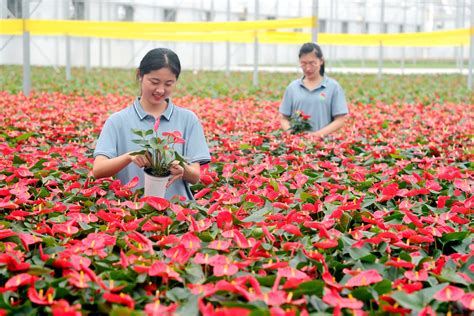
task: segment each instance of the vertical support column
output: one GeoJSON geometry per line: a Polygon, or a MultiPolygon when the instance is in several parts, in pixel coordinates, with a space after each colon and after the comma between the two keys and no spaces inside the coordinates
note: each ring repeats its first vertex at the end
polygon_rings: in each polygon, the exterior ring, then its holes
{"type": "MultiPolygon", "coordinates": [[[[230,52],[230,42],[228,41],[226,41],[226,68],[225,72],[226,76],[230,76],[230,61],[231,57],[230,52]]],[[[230,20],[230,0],[227,0],[227,7],[226,11],[227,19],[228,23],[230,20]]]]}
{"type": "Polygon", "coordinates": [[[29,6],[29,0],[23,0],[22,4],[23,22],[23,93],[25,96],[29,96],[31,91],[31,76],[30,43],[30,34],[27,28],[27,23],[30,17],[29,6]]]}
{"type": "MultiPolygon", "coordinates": [[[[382,41],[380,41],[379,45],[379,49],[378,68],[378,78],[380,79],[382,78],[383,58],[383,45],[382,41]]],[[[382,0],[381,2],[380,21],[380,34],[383,34],[384,32],[384,18],[385,4],[385,0],[382,0]]]]}
{"type": "MultiPolygon", "coordinates": [[[[101,38],[99,38],[99,67],[102,68],[103,66],[103,39],[101,38]]],[[[103,22],[103,5],[102,0],[99,0],[99,21],[103,22]]]]}
{"type": "MultiPolygon", "coordinates": [[[[210,53],[209,68],[211,71],[214,70],[214,42],[210,42],[210,53]]],[[[215,11],[214,0],[211,0],[211,6],[210,11],[211,21],[214,21],[215,17],[215,11]]]]}
{"type": "MultiPolygon", "coordinates": [[[[71,80],[71,47],[70,36],[66,34],[65,39],[65,43],[66,47],[65,52],[66,56],[65,57],[65,63],[66,79],[67,81],[71,80]]],[[[69,18],[69,9],[70,1],[65,1],[63,2],[64,8],[64,20],[68,20],[69,18]]]]}
{"type": "MultiPolygon", "coordinates": [[[[253,84],[254,86],[258,86],[258,62],[259,48],[258,35],[258,31],[255,31],[254,38],[254,63],[253,80],[253,84]]],[[[258,21],[259,17],[259,0],[255,0],[255,20],[258,21]]]]}
{"type": "Polygon", "coordinates": [[[319,1],[317,0],[313,0],[312,3],[312,20],[313,18],[312,24],[313,22],[312,29],[312,42],[317,43],[318,39],[318,35],[319,11],[319,1]]]}
{"type": "MultiPolygon", "coordinates": [[[[91,38],[87,36],[84,40],[85,66],[86,71],[89,72],[91,68],[91,38]]],[[[90,5],[91,5],[90,1],[86,1],[84,2],[85,10],[85,20],[88,21],[90,20],[90,5]]]]}
{"type": "MultiPolygon", "coordinates": [[[[403,3],[402,10],[403,8],[403,29],[404,33],[406,33],[407,17],[407,13],[408,5],[405,0],[403,3]]],[[[404,74],[405,63],[406,53],[406,47],[404,46],[402,47],[401,66],[401,73],[404,74]]]]}
{"type": "Polygon", "coordinates": [[[470,47],[469,62],[468,80],[467,82],[468,88],[471,92],[473,89],[473,77],[474,57],[474,0],[471,0],[470,17],[470,47]]]}

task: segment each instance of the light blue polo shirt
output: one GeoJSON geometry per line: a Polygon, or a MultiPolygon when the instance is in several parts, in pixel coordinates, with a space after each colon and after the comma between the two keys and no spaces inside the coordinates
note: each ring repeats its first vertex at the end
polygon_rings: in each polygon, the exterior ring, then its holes
{"type": "MultiPolygon", "coordinates": [[[[132,105],[122,110],[111,115],[107,120],[104,125],[96,145],[94,153],[94,157],[101,155],[110,158],[117,157],[128,152],[139,151],[143,149],[138,145],[131,141],[140,138],[131,132],[131,128],[146,130],[153,129],[155,122],[155,118],[146,113],[140,103],[139,98],[136,98],[132,105]]],[[[196,163],[204,164],[210,162],[210,154],[202,126],[197,117],[192,111],[174,105],[170,99],[167,99],[168,105],[166,110],[160,116],[159,134],[166,132],[180,131],[186,144],[175,144],[174,148],[180,154],[190,163],[196,163]]],[[[133,163],[130,164],[117,173],[116,177],[121,180],[122,184],[126,184],[137,175],[141,180],[135,189],[143,188],[144,184],[144,170],[133,163]]],[[[165,198],[169,199],[176,195],[183,196],[189,200],[193,198],[188,183],[180,179],[174,182],[166,191],[165,198]]]]}
{"type": "Polygon", "coordinates": [[[337,81],[331,78],[324,76],[320,85],[313,90],[309,90],[304,86],[303,79],[304,77],[293,81],[287,87],[281,104],[279,110],[283,115],[290,117],[297,111],[301,111],[305,114],[311,116],[310,122],[312,127],[311,131],[317,131],[328,125],[333,121],[335,116],[349,114],[348,108],[343,90],[337,81]]]}

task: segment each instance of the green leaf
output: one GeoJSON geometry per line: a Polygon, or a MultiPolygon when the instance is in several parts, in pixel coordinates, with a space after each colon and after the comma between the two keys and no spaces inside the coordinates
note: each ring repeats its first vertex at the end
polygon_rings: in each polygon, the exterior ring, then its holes
{"type": "Polygon", "coordinates": [[[261,222],[265,219],[265,215],[269,213],[270,212],[270,208],[269,207],[265,207],[261,209],[260,210],[253,213],[249,216],[242,220],[242,222],[248,223],[249,222],[261,222]]]}
{"type": "Polygon", "coordinates": [[[22,134],[14,138],[15,143],[16,142],[26,140],[35,134],[34,132],[29,132],[22,134]]]}
{"type": "Polygon", "coordinates": [[[39,276],[49,274],[54,271],[54,270],[47,268],[39,266],[30,266],[30,268],[28,270],[28,274],[33,275],[39,276]]]}
{"type": "Polygon", "coordinates": [[[252,146],[248,144],[240,144],[239,147],[240,150],[247,150],[252,149],[252,146]]]}
{"type": "Polygon", "coordinates": [[[82,221],[78,221],[78,223],[83,230],[89,230],[93,228],[93,227],[82,221]]]}
{"type": "Polygon", "coordinates": [[[372,293],[371,293],[367,287],[358,287],[351,292],[354,297],[360,300],[364,301],[368,301],[372,299],[373,297],[372,293]]]}
{"type": "Polygon", "coordinates": [[[146,150],[140,150],[142,151],[131,152],[130,155],[134,156],[139,155],[143,155],[148,151],[146,150]]]}
{"type": "Polygon", "coordinates": [[[185,270],[186,274],[185,278],[191,283],[194,284],[202,284],[205,282],[205,278],[206,279],[202,270],[202,265],[191,264],[187,266],[185,270]]]}
{"type": "Polygon", "coordinates": [[[114,306],[109,315],[112,316],[140,316],[144,315],[143,313],[139,311],[135,311],[126,307],[120,306],[114,306]]]}
{"type": "Polygon", "coordinates": [[[410,294],[405,293],[407,292],[402,291],[398,291],[392,294],[391,293],[391,297],[397,301],[400,305],[406,308],[412,309],[412,310],[416,311],[420,310],[425,306],[424,303],[423,295],[421,293],[417,292],[410,294]]]}
{"type": "Polygon", "coordinates": [[[14,155],[13,160],[13,165],[16,166],[21,165],[23,164],[27,162],[23,160],[16,155],[14,155]]]}
{"type": "Polygon", "coordinates": [[[311,281],[305,282],[300,284],[293,292],[293,293],[295,297],[299,297],[303,295],[315,295],[319,297],[322,297],[325,283],[321,280],[313,280],[311,281]]]}
{"type": "Polygon", "coordinates": [[[374,290],[380,295],[388,293],[392,290],[392,282],[389,280],[385,279],[377,283],[373,286],[374,290]]]}
{"type": "Polygon", "coordinates": [[[194,295],[191,295],[188,300],[181,304],[177,311],[178,316],[179,315],[186,316],[197,316],[199,315],[198,296],[194,295]]]}
{"type": "Polygon", "coordinates": [[[443,269],[441,275],[437,278],[443,281],[447,281],[451,283],[455,283],[462,284],[466,286],[469,286],[470,284],[456,273],[457,272],[450,269],[443,269]]]}
{"type": "Polygon", "coordinates": [[[464,232],[455,232],[444,234],[441,238],[441,240],[445,243],[449,241],[461,241],[465,239],[470,233],[471,232],[466,231],[464,232]]]}
{"type": "Polygon", "coordinates": [[[176,287],[166,292],[166,297],[171,300],[171,301],[176,302],[182,301],[186,299],[193,294],[186,288],[180,288],[176,287]]]}
{"type": "Polygon", "coordinates": [[[131,131],[134,134],[141,137],[145,137],[145,131],[144,131],[140,129],[136,129],[132,128],[131,131]]]}
{"type": "Polygon", "coordinates": [[[260,285],[267,287],[272,287],[275,281],[276,277],[275,275],[269,275],[271,276],[257,277],[256,278],[260,285]]]}

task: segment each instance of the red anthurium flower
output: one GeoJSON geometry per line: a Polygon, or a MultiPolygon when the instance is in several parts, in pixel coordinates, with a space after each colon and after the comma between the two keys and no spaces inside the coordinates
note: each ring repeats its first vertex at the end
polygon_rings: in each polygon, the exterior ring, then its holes
{"type": "Polygon", "coordinates": [[[89,267],[91,264],[92,263],[90,259],[89,258],[77,255],[71,255],[70,257],[70,261],[75,270],[80,270],[84,267],[89,267]]]}
{"type": "Polygon", "coordinates": [[[194,195],[194,198],[197,200],[201,198],[211,191],[213,189],[209,188],[205,188],[201,190],[194,195]]]}
{"type": "Polygon", "coordinates": [[[347,287],[362,286],[366,286],[372,284],[377,283],[383,280],[383,277],[379,274],[377,270],[373,269],[369,270],[367,270],[360,273],[348,280],[345,285],[347,287]]]}
{"type": "Polygon", "coordinates": [[[289,279],[291,278],[298,279],[307,279],[309,278],[308,275],[301,271],[297,269],[290,267],[286,267],[284,268],[279,268],[278,271],[278,275],[282,277],[285,277],[289,279]]]}
{"type": "Polygon", "coordinates": [[[345,298],[341,297],[337,291],[329,289],[326,289],[323,298],[323,302],[331,306],[342,308],[357,309],[361,309],[363,306],[363,302],[353,298],[354,297],[345,298]]]}
{"type": "Polygon", "coordinates": [[[408,279],[412,281],[426,281],[428,278],[428,274],[426,270],[422,270],[418,271],[406,271],[404,274],[404,276],[408,279]]]}
{"type": "Polygon", "coordinates": [[[67,277],[69,283],[77,288],[81,288],[81,289],[85,288],[89,288],[89,286],[88,282],[92,281],[92,279],[86,274],[85,274],[83,270],[80,270],[79,272],[71,270],[71,271],[64,273],[65,277],[67,277]]]}
{"type": "Polygon", "coordinates": [[[232,229],[234,225],[233,224],[233,216],[231,212],[227,211],[221,211],[217,214],[216,221],[218,228],[224,231],[227,231],[232,229]]]}
{"type": "Polygon", "coordinates": [[[208,248],[218,250],[227,251],[228,249],[231,245],[232,244],[231,241],[227,240],[222,240],[218,239],[220,240],[215,240],[211,242],[208,246],[208,248]]]}
{"type": "MultiPolygon", "coordinates": [[[[6,229],[4,230],[0,230],[0,239],[9,238],[7,237],[15,236],[18,234],[10,229],[6,229]]],[[[0,207],[1,208],[2,208],[1,204],[0,207]]]]}
{"type": "Polygon", "coordinates": [[[181,237],[181,239],[180,244],[184,246],[186,249],[190,250],[195,251],[201,248],[201,241],[193,232],[189,232],[185,234],[181,237]]]}
{"type": "Polygon", "coordinates": [[[10,278],[5,284],[5,288],[17,288],[24,285],[33,285],[38,278],[37,276],[34,276],[27,273],[20,273],[10,278]]]}
{"type": "Polygon", "coordinates": [[[413,269],[415,266],[416,265],[412,263],[404,260],[399,259],[401,258],[396,258],[395,262],[394,260],[393,260],[386,262],[385,265],[390,266],[398,267],[402,267],[408,269],[413,269]]]}
{"type": "Polygon", "coordinates": [[[198,221],[194,221],[196,220],[192,217],[191,218],[191,225],[189,230],[192,232],[202,232],[206,230],[212,226],[213,221],[209,218],[205,218],[198,221]]]}
{"type": "Polygon", "coordinates": [[[126,201],[121,203],[122,206],[125,206],[133,210],[138,210],[143,208],[145,203],[145,202],[142,201],[138,202],[126,201]]]}
{"type": "Polygon", "coordinates": [[[162,305],[158,299],[154,301],[156,302],[150,303],[145,305],[145,314],[148,316],[170,316],[175,315],[175,312],[178,306],[177,304],[172,304],[168,306],[164,305],[162,305]]]}
{"type": "Polygon", "coordinates": [[[55,304],[54,297],[55,292],[54,288],[48,288],[47,293],[43,293],[43,289],[39,289],[39,293],[36,289],[33,285],[28,289],[27,295],[29,300],[34,303],[36,304],[43,305],[52,305],[54,302],[55,304]]]}
{"type": "Polygon", "coordinates": [[[81,316],[81,306],[80,304],[76,304],[71,306],[66,300],[62,299],[60,300],[55,302],[51,307],[51,311],[53,316],[81,316]]]}
{"type": "Polygon", "coordinates": [[[211,258],[208,253],[204,254],[199,252],[199,253],[196,254],[193,261],[198,264],[208,264],[212,261],[210,261],[211,258]]]}
{"type": "Polygon", "coordinates": [[[131,309],[134,309],[135,301],[128,294],[122,293],[118,294],[114,294],[109,292],[107,292],[103,294],[103,298],[107,301],[113,303],[117,303],[125,305],[131,309]]]}
{"type": "Polygon", "coordinates": [[[2,264],[6,264],[9,271],[21,271],[28,270],[30,267],[30,263],[26,262],[19,262],[13,257],[8,254],[0,254],[0,265],[2,264]]]}
{"type": "Polygon", "coordinates": [[[292,224],[285,224],[285,225],[281,227],[281,229],[287,232],[296,236],[302,236],[302,234],[299,228],[296,226],[292,224]]]}
{"type": "Polygon", "coordinates": [[[420,310],[418,315],[421,316],[435,316],[437,315],[435,311],[433,310],[431,306],[427,306],[420,310]]]}
{"type": "Polygon", "coordinates": [[[182,137],[182,133],[181,135],[180,131],[175,131],[173,132],[163,132],[162,136],[163,135],[165,137],[169,137],[173,138],[173,140],[172,142],[176,144],[184,144],[185,142],[185,141],[182,137]]]}
{"type": "Polygon", "coordinates": [[[167,250],[163,251],[163,254],[167,257],[173,262],[175,262],[179,264],[183,264],[187,262],[192,255],[193,255],[195,251],[190,250],[186,249],[184,245],[181,244],[167,250]]]}
{"type": "Polygon", "coordinates": [[[153,129],[156,133],[157,132],[159,128],[160,124],[160,118],[162,117],[159,117],[155,119],[155,121],[153,129]]]}
{"type": "Polygon", "coordinates": [[[447,302],[448,301],[457,301],[461,299],[465,294],[464,290],[461,289],[457,287],[450,285],[449,285],[444,288],[436,293],[435,293],[433,297],[438,300],[447,302]]]}
{"type": "Polygon", "coordinates": [[[466,293],[460,300],[460,302],[468,309],[472,311],[474,311],[474,293],[466,293]]]}
{"type": "Polygon", "coordinates": [[[320,248],[325,249],[334,248],[338,247],[338,241],[334,239],[326,239],[328,240],[313,243],[313,246],[317,248],[320,248]]]}
{"type": "Polygon", "coordinates": [[[474,193],[474,190],[473,181],[472,181],[468,179],[457,179],[455,180],[454,181],[454,186],[459,189],[465,192],[470,193],[474,193]]]}
{"type": "Polygon", "coordinates": [[[170,205],[169,201],[163,198],[151,196],[147,196],[145,197],[140,199],[140,202],[144,202],[148,204],[157,210],[160,211],[166,210],[170,205]]]}
{"type": "MultiPolygon", "coordinates": [[[[226,290],[217,286],[217,284],[212,284],[206,283],[208,284],[189,284],[187,285],[190,289],[193,294],[206,297],[215,294],[215,292],[220,291],[218,290],[224,291],[226,290]]],[[[225,280],[218,281],[220,282],[223,281],[225,282],[225,280]]]]}
{"type": "Polygon", "coordinates": [[[237,229],[233,229],[222,233],[222,236],[228,238],[233,238],[236,245],[241,248],[248,248],[252,247],[246,237],[237,229]]]}
{"type": "Polygon", "coordinates": [[[177,272],[172,269],[166,264],[162,262],[154,262],[147,273],[151,276],[159,276],[165,279],[170,278],[174,279],[178,281],[182,282],[182,280],[177,272]]]}
{"type": "Polygon", "coordinates": [[[152,241],[143,235],[138,232],[133,231],[125,239],[125,241],[130,248],[137,252],[149,252],[147,253],[152,254],[154,253],[152,241]]]}
{"type": "Polygon", "coordinates": [[[77,222],[81,221],[82,222],[87,223],[96,222],[98,221],[98,217],[94,214],[91,213],[87,214],[82,213],[78,212],[68,212],[67,215],[69,217],[73,220],[77,222]]]}
{"type": "Polygon", "coordinates": [[[238,266],[232,263],[225,263],[219,264],[215,263],[217,264],[213,264],[213,268],[214,276],[216,276],[218,277],[226,275],[230,276],[236,274],[239,270],[238,266]]]}

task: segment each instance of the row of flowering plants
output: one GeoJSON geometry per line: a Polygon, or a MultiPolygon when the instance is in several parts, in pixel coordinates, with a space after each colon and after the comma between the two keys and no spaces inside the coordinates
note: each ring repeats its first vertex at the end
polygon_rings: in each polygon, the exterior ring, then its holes
{"type": "Polygon", "coordinates": [[[190,108],[201,117],[212,152],[212,162],[202,170],[201,183],[193,187],[196,200],[192,202],[141,197],[141,191],[132,192],[135,182],[124,184],[109,179],[97,180],[90,176],[92,147],[108,113],[128,105],[130,98],[113,95],[84,97],[52,93],[35,95],[31,98],[0,92],[0,120],[4,128],[0,135],[0,314],[110,315],[308,315],[312,313],[331,314],[468,314],[474,310],[473,182],[472,149],[473,115],[467,104],[385,104],[380,102],[351,104],[351,123],[339,134],[327,139],[312,139],[279,131],[276,120],[278,103],[251,99],[206,99],[194,97],[180,98],[176,103],[190,108]]]}

